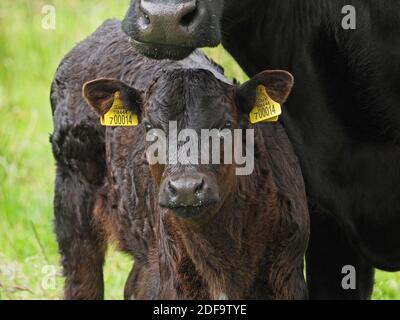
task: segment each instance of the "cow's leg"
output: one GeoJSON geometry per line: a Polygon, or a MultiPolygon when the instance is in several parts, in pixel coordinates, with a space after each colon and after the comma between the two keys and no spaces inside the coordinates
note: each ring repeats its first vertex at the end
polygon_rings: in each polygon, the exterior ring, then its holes
{"type": "Polygon", "coordinates": [[[105,241],[104,233],[99,230],[93,220],[93,209],[96,189],[92,186],[80,180],[76,174],[60,169],[57,170],[56,186],[54,203],[55,223],[55,229],[62,261],[63,270],[65,278],[65,299],[103,299],[104,295],[103,274],[103,265],[106,246],[105,241]]]}
{"type": "Polygon", "coordinates": [[[367,262],[360,255],[350,244],[341,228],[336,224],[334,220],[317,214],[311,211],[311,236],[306,260],[307,278],[310,299],[368,299],[371,297],[374,281],[374,268],[367,262]],[[343,270],[343,266],[350,266],[354,267],[355,273],[355,288],[348,288],[352,279],[343,277],[350,276],[349,270],[343,270]],[[343,281],[347,290],[343,288],[343,281]]]}

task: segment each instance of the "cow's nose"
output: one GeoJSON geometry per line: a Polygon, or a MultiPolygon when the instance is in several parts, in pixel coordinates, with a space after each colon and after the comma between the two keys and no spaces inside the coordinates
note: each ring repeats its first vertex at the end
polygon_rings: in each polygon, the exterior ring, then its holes
{"type": "Polygon", "coordinates": [[[189,207],[202,206],[202,202],[204,199],[204,194],[206,189],[206,185],[204,177],[200,176],[193,176],[189,177],[185,177],[174,180],[169,180],[166,187],[169,198],[169,207],[173,208],[176,207],[189,207]]]}
{"type": "Polygon", "coordinates": [[[148,42],[162,44],[167,43],[171,45],[180,45],[186,41],[186,39],[190,37],[196,28],[195,27],[197,23],[201,19],[197,9],[197,0],[191,0],[181,1],[176,4],[164,4],[147,0],[141,0],[140,5],[142,16],[139,21],[139,29],[140,37],[144,39],[148,42]]]}

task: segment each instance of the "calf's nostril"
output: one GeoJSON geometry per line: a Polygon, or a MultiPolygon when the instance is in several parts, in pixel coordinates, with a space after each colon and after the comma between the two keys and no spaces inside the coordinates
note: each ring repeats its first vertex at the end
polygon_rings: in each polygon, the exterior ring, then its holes
{"type": "Polygon", "coordinates": [[[143,16],[145,21],[147,25],[150,25],[151,21],[149,15],[144,13],[143,16]]]}
{"type": "Polygon", "coordinates": [[[177,194],[177,189],[170,180],[168,183],[168,188],[169,192],[172,196],[176,196],[177,194]]]}
{"type": "Polygon", "coordinates": [[[197,194],[201,193],[203,191],[205,183],[204,178],[201,178],[200,182],[199,182],[195,188],[194,193],[197,194]]]}

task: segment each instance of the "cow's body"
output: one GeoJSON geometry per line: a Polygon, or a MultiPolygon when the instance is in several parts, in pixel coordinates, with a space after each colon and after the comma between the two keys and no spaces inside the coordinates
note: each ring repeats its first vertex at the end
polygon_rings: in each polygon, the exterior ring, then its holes
{"type": "MultiPolygon", "coordinates": [[[[400,32],[400,2],[392,0],[352,0],[348,1],[336,0],[247,0],[227,1],[219,0],[214,3],[224,3],[224,10],[221,17],[222,43],[250,76],[264,69],[279,68],[291,71],[296,79],[296,85],[284,112],[283,122],[300,160],[305,180],[312,220],[311,239],[307,260],[307,272],[311,298],[369,298],[372,291],[374,267],[390,271],[400,270],[400,189],[398,185],[400,181],[400,32]],[[356,289],[344,290],[342,286],[342,267],[350,264],[355,267],[357,280],[356,289]],[[345,30],[342,26],[342,8],[347,5],[354,6],[356,14],[356,30],[345,30]]],[[[194,29],[173,44],[191,46],[198,30],[194,29]]],[[[135,11],[131,10],[125,20],[125,31],[135,38],[137,34],[131,32],[136,29],[130,22],[135,11]]],[[[155,34],[142,32],[142,51],[147,50],[155,34]]],[[[219,4],[207,14],[220,14],[219,4]]],[[[160,30],[163,26],[151,21],[153,30],[160,30]]],[[[214,38],[219,26],[208,29],[214,38]]],[[[158,49],[163,46],[157,41],[158,49]]],[[[202,18],[194,16],[194,20],[202,18]]]]}
{"type": "Polygon", "coordinates": [[[368,298],[373,282],[373,267],[391,271],[400,270],[400,189],[398,185],[400,181],[400,33],[393,30],[400,30],[400,3],[393,1],[317,1],[300,1],[290,4],[286,1],[265,1],[257,10],[259,19],[253,15],[234,26],[228,26],[235,16],[226,17],[224,44],[250,76],[265,68],[283,68],[292,72],[297,80],[295,88],[286,107],[283,122],[299,157],[305,179],[312,221],[311,240],[307,262],[311,297],[327,298],[336,297],[368,298]],[[341,8],[346,4],[354,4],[357,10],[357,30],[343,30],[341,24],[342,19],[341,8]],[[357,290],[344,291],[341,287],[342,269],[343,265],[353,265],[357,273],[357,290]]]}
{"type": "Polygon", "coordinates": [[[224,298],[299,299],[307,297],[302,268],[304,251],[308,240],[308,214],[303,183],[298,163],[285,132],[280,124],[263,124],[256,127],[256,164],[252,176],[238,177],[238,185],[227,208],[208,224],[191,232],[187,224],[158,206],[157,186],[153,181],[145,155],[144,131],[142,125],[135,128],[105,128],[100,125],[99,117],[90,109],[82,97],[82,85],[87,81],[103,77],[119,79],[139,90],[145,91],[152,88],[161,70],[169,71],[178,68],[199,68],[209,70],[220,80],[227,81],[216,66],[198,52],[181,62],[163,61],[155,62],[138,55],[132,50],[117,21],[108,21],[90,37],[75,48],[61,63],[54,80],[51,94],[54,119],[53,149],[57,164],[57,175],[55,201],[55,225],[66,278],[66,298],[98,299],[103,297],[102,266],[107,243],[110,238],[116,239],[121,249],[134,257],[135,263],[125,289],[126,298],[152,299],[163,298],[224,298]],[[208,242],[198,242],[202,235],[207,235],[208,242]]]}

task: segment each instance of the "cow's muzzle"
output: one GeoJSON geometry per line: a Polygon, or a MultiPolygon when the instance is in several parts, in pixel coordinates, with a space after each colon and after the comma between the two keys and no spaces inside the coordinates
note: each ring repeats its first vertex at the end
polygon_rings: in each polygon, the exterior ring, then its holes
{"type": "Polygon", "coordinates": [[[219,44],[221,40],[219,21],[215,19],[212,15],[208,13],[202,2],[194,0],[182,0],[174,2],[162,3],[161,1],[149,0],[142,0],[134,2],[131,7],[122,24],[124,32],[132,39],[131,44],[141,53],[152,58],[161,59],[166,58],[178,60],[184,58],[190,54],[195,48],[215,46],[219,44]]]}

